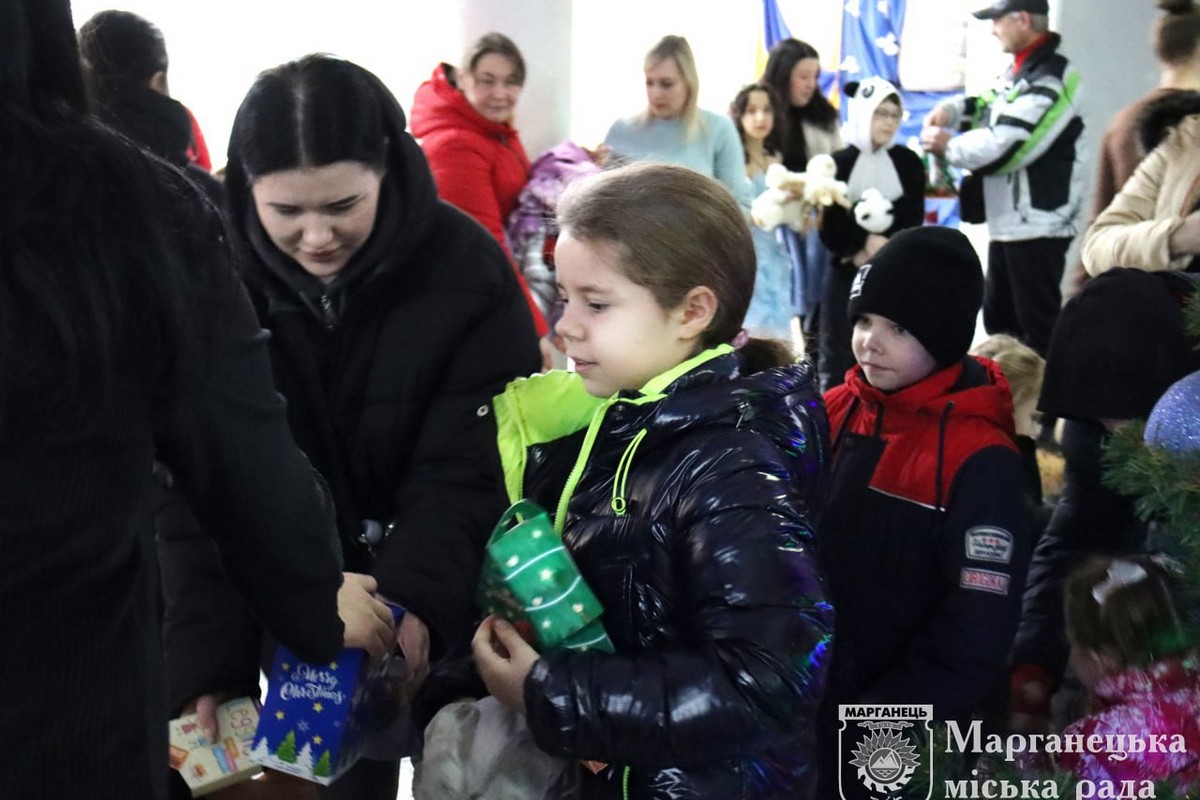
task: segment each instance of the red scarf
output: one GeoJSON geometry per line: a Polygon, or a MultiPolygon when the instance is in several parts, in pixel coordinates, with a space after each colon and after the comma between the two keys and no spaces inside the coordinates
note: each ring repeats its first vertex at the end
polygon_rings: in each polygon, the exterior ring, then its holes
{"type": "Polygon", "coordinates": [[[1014,55],[1014,73],[1019,72],[1024,62],[1031,52],[1041,45],[1049,36],[1048,32],[1040,35],[1024,49],[1014,55]]]}

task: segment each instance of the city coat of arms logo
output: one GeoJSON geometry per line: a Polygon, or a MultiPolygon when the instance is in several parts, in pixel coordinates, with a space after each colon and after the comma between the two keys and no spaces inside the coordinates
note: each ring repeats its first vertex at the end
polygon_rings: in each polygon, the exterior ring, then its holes
{"type": "Polygon", "coordinates": [[[863,797],[888,798],[899,797],[901,792],[920,771],[926,775],[925,785],[931,788],[924,795],[924,800],[929,800],[932,792],[932,705],[839,705],[839,791],[843,800],[856,800],[863,797]]]}

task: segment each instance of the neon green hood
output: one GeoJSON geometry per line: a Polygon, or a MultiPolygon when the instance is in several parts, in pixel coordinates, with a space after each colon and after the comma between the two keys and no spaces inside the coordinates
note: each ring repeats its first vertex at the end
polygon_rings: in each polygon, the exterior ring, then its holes
{"type": "MultiPolygon", "coordinates": [[[[556,529],[561,533],[567,505],[584,469],[607,410],[615,403],[643,404],[662,400],[666,389],[680,377],[710,359],[733,352],[731,345],[723,344],[701,353],[650,380],[634,397],[623,397],[618,394],[606,399],[590,396],[578,374],[557,370],[511,381],[493,401],[497,428],[497,443],[505,478],[505,486],[510,504],[524,498],[524,479],[529,448],[565,437],[586,429],[584,441],[553,516],[556,529]]],[[[623,513],[623,499],[624,475],[618,475],[614,485],[613,507],[617,514],[623,513]]],[[[635,449],[643,437],[644,432],[632,441],[621,461],[621,469],[627,473],[635,449]]]]}

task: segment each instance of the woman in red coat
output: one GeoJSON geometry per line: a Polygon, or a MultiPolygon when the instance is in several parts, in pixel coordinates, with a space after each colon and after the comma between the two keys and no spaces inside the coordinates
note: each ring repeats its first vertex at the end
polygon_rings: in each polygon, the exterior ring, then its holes
{"type": "MultiPolygon", "coordinates": [[[[419,88],[413,102],[410,125],[413,133],[418,138],[433,173],[440,197],[475,218],[497,239],[512,262],[512,255],[504,233],[504,222],[517,205],[518,197],[530,178],[530,163],[513,123],[514,110],[526,77],[525,62],[518,48],[506,35],[492,32],[478,39],[466,52],[461,70],[442,62],[419,88]]],[[[522,278],[521,282],[540,336],[549,331],[522,278]]]]}

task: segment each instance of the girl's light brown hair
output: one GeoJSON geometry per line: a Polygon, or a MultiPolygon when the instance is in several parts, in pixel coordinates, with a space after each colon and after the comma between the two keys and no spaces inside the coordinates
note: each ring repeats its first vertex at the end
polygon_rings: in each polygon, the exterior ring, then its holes
{"type": "MultiPolygon", "coordinates": [[[[613,243],[620,257],[620,268],[629,280],[649,290],[660,307],[668,311],[677,308],[691,289],[703,285],[711,289],[719,302],[715,316],[700,338],[704,349],[732,341],[739,333],[753,290],[757,259],[745,215],[728,191],[718,181],[681,166],[645,163],[610,170],[573,183],[558,202],[559,231],[580,240],[613,243]]],[[[752,340],[742,350],[751,372],[793,361],[791,353],[764,340],[752,340]]]]}
{"type": "Polygon", "coordinates": [[[1167,656],[1180,654],[1191,648],[1180,619],[1175,598],[1177,588],[1172,574],[1147,555],[1095,557],[1074,570],[1067,579],[1065,593],[1065,619],[1068,638],[1073,646],[1115,657],[1123,667],[1141,666],[1167,656]],[[1144,577],[1134,580],[1113,579],[1122,572],[1137,574],[1137,570],[1144,571],[1144,577]]]}

